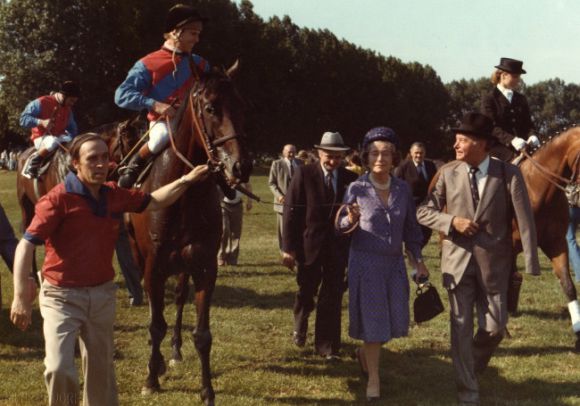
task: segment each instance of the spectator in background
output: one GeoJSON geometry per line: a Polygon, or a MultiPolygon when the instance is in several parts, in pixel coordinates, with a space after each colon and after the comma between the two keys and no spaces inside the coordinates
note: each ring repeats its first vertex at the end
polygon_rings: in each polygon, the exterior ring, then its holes
{"type": "MultiPolygon", "coordinates": [[[[218,253],[218,266],[231,265],[237,266],[240,247],[240,239],[242,230],[244,206],[242,197],[242,193],[237,190],[233,199],[223,196],[221,201],[222,223],[222,236],[220,246],[218,253]]],[[[252,200],[247,196],[245,207],[248,212],[252,209],[252,200]]],[[[241,185],[251,192],[252,190],[250,182],[241,185]]],[[[223,195],[219,187],[220,195],[223,195]]]]}
{"type": "Polygon", "coordinates": [[[285,198],[288,186],[297,168],[302,165],[302,161],[295,158],[296,152],[296,148],[293,144],[288,144],[283,147],[282,154],[282,158],[274,161],[271,166],[268,182],[270,190],[274,196],[274,210],[277,214],[277,230],[279,246],[280,251],[282,251],[283,222],[282,218],[284,209],[285,198]]]}
{"type": "MultiPolygon", "coordinates": [[[[415,142],[410,149],[408,158],[403,161],[394,171],[395,176],[404,180],[410,185],[415,207],[418,207],[425,199],[427,195],[428,187],[437,170],[436,166],[432,161],[425,158],[426,154],[426,149],[423,143],[415,142]]],[[[422,236],[422,248],[428,243],[433,231],[426,226],[421,226],[422,236]]]]}
{"type": "Polygon", "coordinates": [[[347,164],[346,169],[351,171],[355,173],[360,176],[364,173],[364,170],[362,166],[362,162],[358,152],[357,151],[353,151],[347,155],[345,160],[347,164]]]}

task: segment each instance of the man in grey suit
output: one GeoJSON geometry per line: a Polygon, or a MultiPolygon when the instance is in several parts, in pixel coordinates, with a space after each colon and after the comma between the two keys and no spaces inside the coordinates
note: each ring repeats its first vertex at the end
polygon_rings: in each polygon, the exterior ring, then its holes
{"type": "Polygon", "coordinates": [[[441,263],[444,287],[448,290],[451,312],[451,352],[457,379],[459,405],[479,405],[479,389],[475,374],[483,371],[503,337],[507,321],[507,290],[514,257],[511,236],[512,215],[517,221],[525,258],[526,272],[536,275],[540,273],[537,251],[535,225],[527,191],[521,172],[517,167],[490,157],[489,152],[493,142],[492,136],[493,122],[488,117],[478,113],[467,113],[458,128],[454,128],[456,160],[442,167],[434,189],[424,205],[418,208],[417,215],[419,223],[444,234],[441,263]],[[477,312],[478,332],[473,336],[473,320],[474,306],[477,312]]]}
{"type": "Polygon", "coordinates": [[[295,158],[296,152],[296,147],[290,143],[284,146],[282,153],[282,158],[274,161],[271,166],[268,183],[271,190],[274,196],[274,209],[277,214],[277,230],[280,252],[282,249],[283,211],[286,192],[291,179],[296,169],[301,163],[301,161],[295,158]]]}

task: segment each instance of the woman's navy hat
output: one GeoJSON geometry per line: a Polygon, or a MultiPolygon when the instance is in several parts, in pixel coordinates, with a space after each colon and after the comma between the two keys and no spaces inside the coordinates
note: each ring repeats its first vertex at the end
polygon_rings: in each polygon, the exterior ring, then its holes
{"type": "Polygon", "coordinates": [[[397,149],[399,145],[399,140],[395,133],[391,128],[387,127],[375,127],[368,131],[363,138],[362,147],[363,150],[366,150],[367,146],[373,142],[378,141],[384,141],[392,143],[397,149]]]}

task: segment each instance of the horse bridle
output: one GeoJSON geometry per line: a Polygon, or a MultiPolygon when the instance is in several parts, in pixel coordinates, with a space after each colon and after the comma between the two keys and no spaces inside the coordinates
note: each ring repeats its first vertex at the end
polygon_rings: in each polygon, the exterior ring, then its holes
{"type": "Polygon", "coordinates": [[[198,86],[198,88],[190,92],[190,98],[189,103],[194,126],[200,136],[204,148],[208,157],[208,164],[210,171],[214,173],[223,172],[225,166],[217,155],[216,148],[231,140],[238,139],[239,137],[236,133],[216,139],[212,139],[206,125],[203,115],[203,111],[213,110],[213,106],[208,102],[203,106],[201,105],[202,101],[202,94],[205,89],[203,86],[198,86]]]}
{"type": "Polygon", "coordinates": [[[579,187],[578,183],[576,180],[579,174],[580,152],[576,154],[573,165],[572,164],[573,170],[572,174],[569,179],[561,176],[551,171],[539,163],[526,151],[522,151],[522,153],[532,164],[546,180],[557,188],[565,192],[566,192],[568,187],[579,187]],[[560,183],[564,184],[563,187],[560,183]]]}

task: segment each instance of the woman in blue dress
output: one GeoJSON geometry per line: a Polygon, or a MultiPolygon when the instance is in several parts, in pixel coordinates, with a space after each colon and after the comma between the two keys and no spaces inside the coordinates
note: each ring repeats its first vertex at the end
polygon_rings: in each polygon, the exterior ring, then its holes
{"type": "Polygon", "coordinates": [[[411,192],[406,182],[390,175],[400,158],[397,150],[398,140],[393,130],[386,127],[378,127],[370,130],[364,137],[362,149],[363,162],[369,170],[356,181],[351,183],[344,198],[344,203],[350,205],[338,217],[339,232],[347,232],[356,225],[351,241],[348,268],[349,298],[349,335],[353,338],[363,340],[363,346],[356,350],[361,369],[368,377],[366,392],[368,401],[377,400],[380,395],[379,364],[380,346],[393,338],[407,336],[409,326],[409,284],[403,254],[403,242],[417,263],[417,277],[428,277],[429,273],[422,260],[421,249],[422,234],[416,219],[415,208],[411,192]]]}

